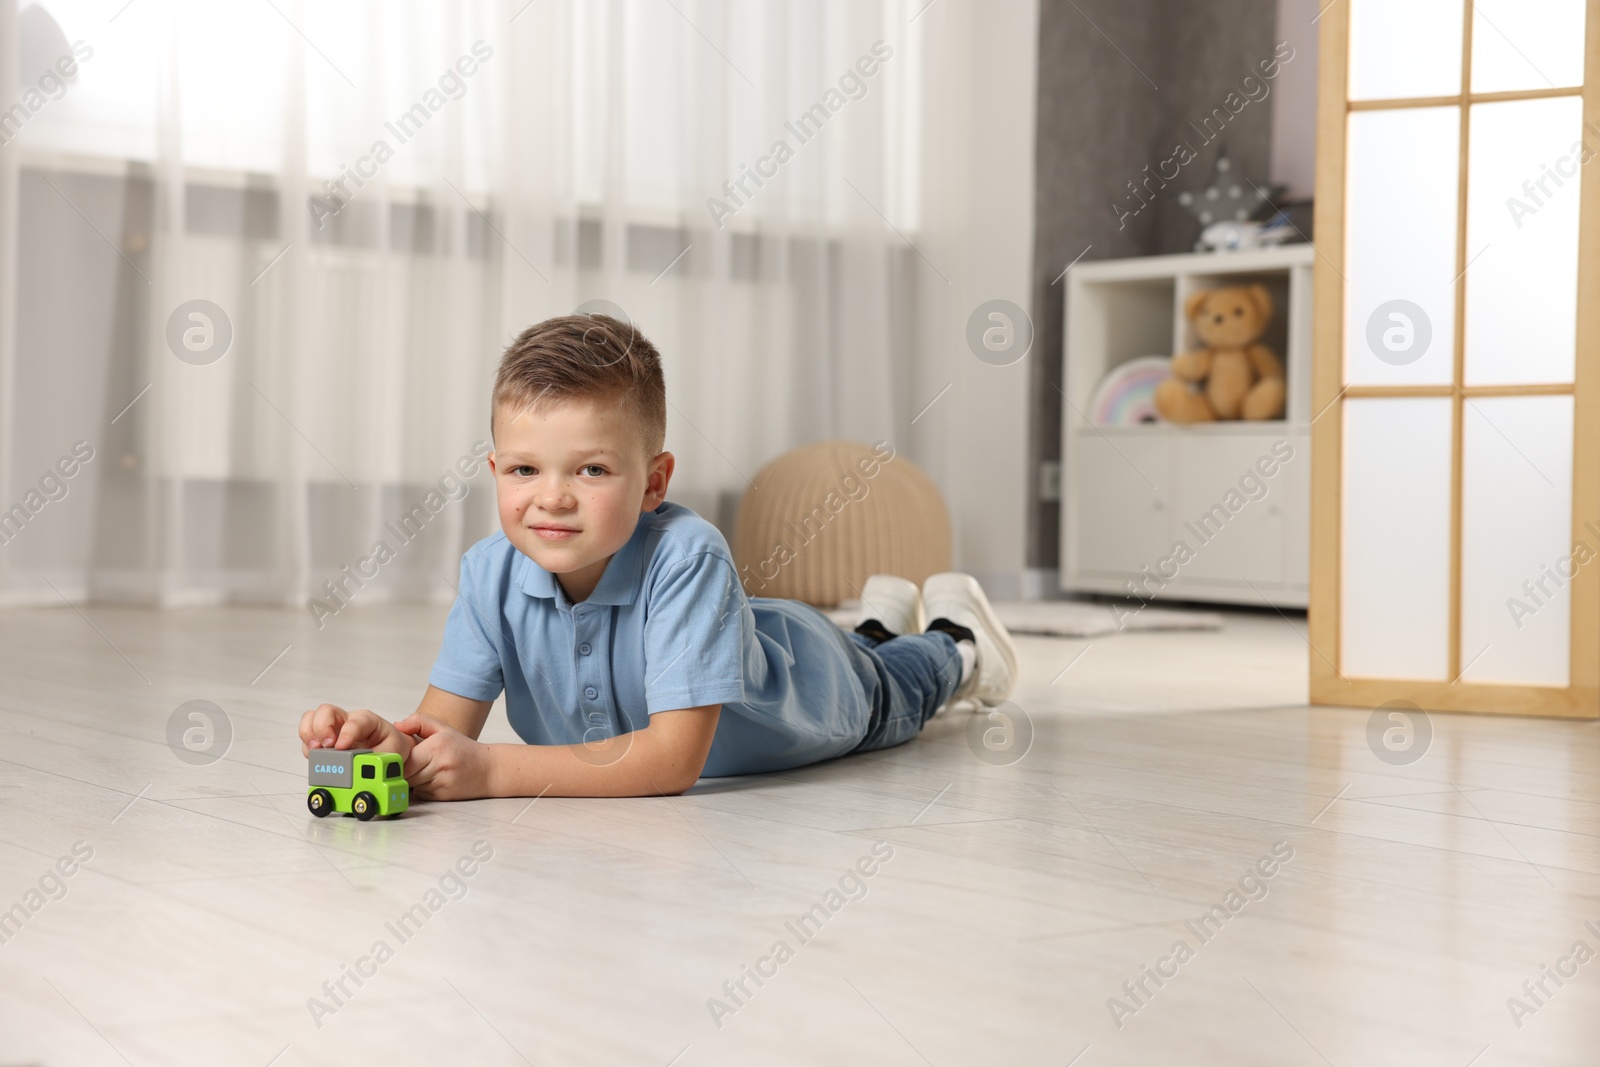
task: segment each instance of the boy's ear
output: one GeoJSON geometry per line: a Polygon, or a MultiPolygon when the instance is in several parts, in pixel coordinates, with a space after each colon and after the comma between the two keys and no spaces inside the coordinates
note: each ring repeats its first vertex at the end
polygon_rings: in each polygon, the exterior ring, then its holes
{"type": "Polygon", "coordinates": [[[663,502],[667,494],[668,486],[675,467],[675,458],[671,452],[663,451],[652,460],[645,493],[641,503],[641,512],[653,510],[663,502]]]}

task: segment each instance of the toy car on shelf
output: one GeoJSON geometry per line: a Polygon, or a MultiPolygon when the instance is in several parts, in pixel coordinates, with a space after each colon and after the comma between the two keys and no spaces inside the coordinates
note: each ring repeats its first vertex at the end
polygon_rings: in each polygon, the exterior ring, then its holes
{"type": "Polygon", "coordinates": [[[308,809],[320,819],[335,811],[354,815],[365,822],[379,815],[387,817],[404,812],[409,807],[409,785],[402,775],[402,759],[398,754],[375,752],[369,749],[315,749],[309,756],[308,781],[308,809]]]}

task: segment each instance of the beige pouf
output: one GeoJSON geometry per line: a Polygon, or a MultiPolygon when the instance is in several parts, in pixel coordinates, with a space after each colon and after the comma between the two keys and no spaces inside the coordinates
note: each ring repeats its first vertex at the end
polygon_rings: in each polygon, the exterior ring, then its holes
{"type": "Polygon", "coordinates": [[[819,607],[833,607],[844,599],[858,597],[868,575],[892,573],[920,584],[929,575],[951,569],[951,528],[947,510],[939,489],[920,469],[886,442],[871,446],[851,441],[827,440],[793,450],[765,464],[741,498],[732,549],[747,595],[798,599],[819,607]]]}

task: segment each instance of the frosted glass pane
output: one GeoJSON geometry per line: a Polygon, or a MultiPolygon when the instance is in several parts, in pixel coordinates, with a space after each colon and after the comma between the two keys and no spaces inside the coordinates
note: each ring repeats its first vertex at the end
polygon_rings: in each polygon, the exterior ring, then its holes
{"type": "MultiPolygon", "coordinates": [[[[1571,526],[1573,400],[1565,395],[1476,398],[1466,402],[1463,427],[1462,584],[1461,655],[1464,681],[1569,685],[1570,577],[1586,553],[1575,560],[1571,526]]],[[[1600,549],[1600,540],[1585,532],[1588,552],[1600,549]]]]}
{"type": "Polygon", "coordinates": [[[1574,97],[1473,105],[1470,116],[1465,341],[1465,382],[1472,385],[1487,384],[1571,382],[1574,374],[1576,314],[1580,155],[1585,151],[1581,142],[1581,98],[1574,97]]]}
{"type": "Polygon", "coordinates": [[[1453,95],[1461,91],[1463,0],[1351,0],[1348,95],[1351,100],[1453,95]]]}
{"type": "Polygon", "coordinates": [[[1452,405],[1450,398],[1364,398],[1345,400],[1341,585],[1341,672],[1344,676],[1444,680],[1448,669],[1452,405]]]}
{"type": "Polygon", "coordinates": [[[1453,381],[1459,128],[1460,114],[1458,107],[1359,111],[1348,117],[1344,344],[1346,381],[1353,384],[1441,384],[1453,381]]]}
{"type": "Polygon", "coordinates": [[[1577,86],[1583,83],[1583,56],[1586,0],[1474,0],[1472,92],[1492,92],[1577,86]]]}

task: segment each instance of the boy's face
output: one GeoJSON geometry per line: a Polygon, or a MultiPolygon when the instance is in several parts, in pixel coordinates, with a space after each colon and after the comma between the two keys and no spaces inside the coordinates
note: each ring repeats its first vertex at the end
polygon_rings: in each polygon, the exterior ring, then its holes
{"type": "Polygon", "coordinates": [[[501,526],[512,545],[557,577],[571,601],[583,601],[593,592],[610,557],[630,540],[641,512],[655,509],[665,497],[675,460],[669,451],[647,459],[637,426],[625,408],[605,401],[582,399],[548,404],[540,411],[499,406],[494,425],[495,449],[487,459],[495,480],[501,526]]]}

